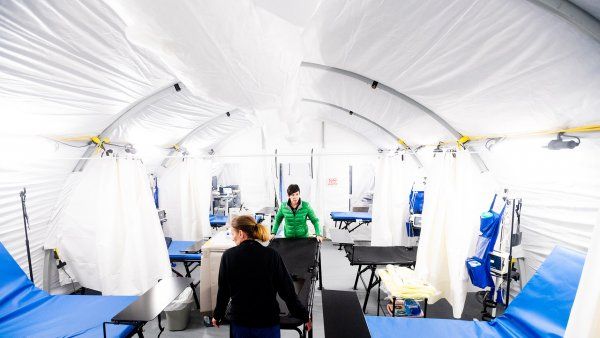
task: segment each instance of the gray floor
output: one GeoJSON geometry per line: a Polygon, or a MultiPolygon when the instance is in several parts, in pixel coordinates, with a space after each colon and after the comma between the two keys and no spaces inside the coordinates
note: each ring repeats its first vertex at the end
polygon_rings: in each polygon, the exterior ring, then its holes
{"type": "MultiPolygon", "coordinates": [[[[351,291],[356,273],[356,267],[351,267],[346,259],[343,251],[339,251],[331,242],[325,241],[321,246],[323,277],[323,287],[327,289],[344,290],[351,291]]],[[[219,328],[205,327],[203,320],[198,311],[194,310],[191,315],[191,319],[186,331],[173,331],[165,330],[160,337],[229,337],[229,329],[226,325],[219,328]]],[[[313,312],[314,320],[314,337],[324,337],[324,333],[322,313],[321,292],[316,289],[313,312]]],[[[437,318],[451,318],[451,307],[444,299],[428,307],[428,317],[437,318]]],[[[474,294],[469,294],[463,315],[463,319],[471,319],[478,316],[481,305],[476,302],[474,294]]],[[[351,234],[355,240],[368,240],[370,228],[363,226],[351,234]]],[[[156,337],[158,333],[157,319],[145,325],[145,337],[156,337]]],[[[375,314],[377,308],[376,291],[370,296],[366,314],[375,314]]],[[[362,305],[366,294],[365,290],[360,282],[356,292],[362,305]]],[[[282,331],[282,337],[298,338],[298,334],[292,331],[282,331]]],[[[194,271],[193,277],[197,279],[200,271],[194,271]]]]}

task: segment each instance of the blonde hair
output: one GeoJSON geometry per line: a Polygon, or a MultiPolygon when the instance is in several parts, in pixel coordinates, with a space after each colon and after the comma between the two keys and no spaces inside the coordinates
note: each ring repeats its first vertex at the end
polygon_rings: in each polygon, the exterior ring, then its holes
{"type": "Polygon", "coordinates": [[[233,218],[231,225],[233,229],[246,233],[249,238],[258,240],[263,242],[269,240],[269,232],[266,227],[261,224],[257,223],[253,216],[247,215],[242,215],[237,217],[233,218]]]}

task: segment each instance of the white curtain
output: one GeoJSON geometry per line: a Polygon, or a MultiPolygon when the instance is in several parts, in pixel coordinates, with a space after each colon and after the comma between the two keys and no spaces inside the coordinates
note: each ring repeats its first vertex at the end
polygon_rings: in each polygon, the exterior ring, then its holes
{"type": "MultiPolygon", "coordinates": [[[[324,181],[323,177],[325,176],[323,165],[323,159],[318,152],[315,152],[312,162],[312,173],[313,177],[311,183],[311,191],[310,202],[313,209],[320,222],[321,230],[323,235],[326,236],[326,232],[327,230],[325,226],[326,221],[329,217],[327,214],[324,202],[324,181]]],[[[313,227],[309,227],[310,232],[313,227]]]]}
{"type": "Polygon", "coordinates": [[[49,236],[45,245],[46,249],[58,248],[60,255],[75,278],[82,286],[100,291],[105,295],[139,295],[154,285],[158,280],[171,275],[168,254],[149,184],[145,167],[137,160],[109,158],[91,160],[81,175],[80,182],[72,188],[69,200],[60,205],[55,217],[51,220],[49,236]]]}
{"type": "MultiPolygon", "coordinates": [[[[479,217],[482,212],[487,210],[493,196],[493,187],[487,174],[481,174],[474,164],[469,154],[465,152],[451,153],[437,153],[431,164],[427,182],[422,220],[422,226],[415,270],[419,276],[430,283],[441,292],[439,297],[446,298],[453,308],[453,314],[454,318],[460,318],[463,310],[467,290],[470,284],[464,261],[471,253],[479,233],[479,217]]],[[[430,303],[436,302],[439,298],[430,299],[430,303]]]]}
{"type": "Polygon", "coordinates": [[[595,228],[591,243],[588,249],[583,271],[565,333],[566,338],[577,338],[581,337],[592,338],[596,338],[600,337],[600,288],[598,288],[598,282],[600,279],[600,249],[600,215],[597,224],[595,228]]]}
{"type": "Polygon", "coordinates": [[[371,228],[371,244],[375,246],[394,246],[401,245],[406,246],[410,244],[405,227],[405,223],[408,217],[409,211],[409,194],[413,183],[415,179],[416,172],[413,164],[402,160],[401,156],[383,156],[379,160],[376,172],[372,212],[373,222],[371,228]]]}
{"type": "Polygon", "coordinates": [[[211,162],[207,160],[187,158],[183,161],[178,161],[166,169],[159,179],[160,197],[160,204],[167,213],[167,221],[164,233],[176,240],[198,241],[210,235],[209,209],[210,205],[212,177],[211,162]]]}

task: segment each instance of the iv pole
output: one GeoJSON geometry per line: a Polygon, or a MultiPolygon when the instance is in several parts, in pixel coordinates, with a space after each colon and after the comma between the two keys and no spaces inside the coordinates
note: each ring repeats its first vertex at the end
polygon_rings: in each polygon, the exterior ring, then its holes
{"type": "Polygon", "coordinates": [[[26,246],[28,262],[29,271],[30,279],[33,283],[34,281],[32,269],[32,266],[30,250],[30,246],[28,236],[28,229],[30,229],[29,224],[29,219],[27,214],[25,202],[26,200],[26,190],[24,187],[23,189],[20,193],[21,202],[22,206],[23,217],[25,236],[26,242],[26,246]]]}

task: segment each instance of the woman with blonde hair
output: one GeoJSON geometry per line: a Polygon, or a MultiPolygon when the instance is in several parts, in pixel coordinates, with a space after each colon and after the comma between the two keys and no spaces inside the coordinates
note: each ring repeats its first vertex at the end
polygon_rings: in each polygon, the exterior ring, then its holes
{"type": "Polygon", "coordinates": [[[280,255],[273,249],[264,246],[257,241],[268,241],[270,232],[262,225],[257,223],[252,216],[239,216],[232,220],[232,237],[237,246],[226,250],[222,256],[219,273],[217,301],[212,322],[217,328],[225,317],[228,304],[231,304],[227,315],[231,322],[232,337],[238,338],[255,337],[280,337],[280,310],[276,297],[277,293],[284,300],[292,316],[304,320],[309,331],[312,325],[307,310],[300,302],[295,292],[292,280],[286,268],[280,255]]]}

